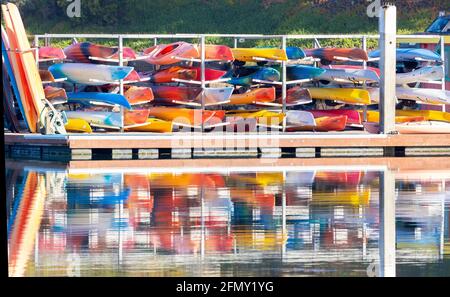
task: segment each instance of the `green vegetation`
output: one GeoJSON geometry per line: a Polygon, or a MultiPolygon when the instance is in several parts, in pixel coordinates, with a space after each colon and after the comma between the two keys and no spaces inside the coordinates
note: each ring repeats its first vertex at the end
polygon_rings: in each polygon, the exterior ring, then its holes
{"type": "MultiPolygon", "coordinates": [[[[20,5],[29,34],[56,33],[219,33],[271,34],[354,33],[377,33],[378,18],[369,18],[366,13],[368,0],[324,0],[320,1],[282,0],[135,0],[120,1],[100,0],[81,0],[81,18],[69,18],[66,14],[66,6],[71,3],[65,0],[19,0],[13,1],[20,5]]],[[[449,1],[435,0],[403,0],[397,2],[399,13],[399,32],[404,33],[423,32],[436,16],[440,9],[445,9],[449,1]]],[[[360,40],[341,39],[327,42],[323,45],[331,44],[338,46],[360,46],[360,40]]],[[[139,50],[148,46],[150,42],[137,41],[131,44],[139,50]]],[[[222,40],[215,38],[207,42],[231,44],[231,40],[222,40]]],[[[296,45],[309,46],[304,41],[296,45]]],[[[247,42],[244,46],[254,45],[247,42]]]]}

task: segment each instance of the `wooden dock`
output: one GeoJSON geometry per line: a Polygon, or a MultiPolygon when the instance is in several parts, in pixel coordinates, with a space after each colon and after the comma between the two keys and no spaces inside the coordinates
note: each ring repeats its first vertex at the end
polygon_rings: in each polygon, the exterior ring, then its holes
{"type": "Polygon", "coordinates": [[[78,134],[58,135],[16,134],[5,133],[5,151],[10,158],[22,158],[36,160],[62,161],[79,160],[122,160],[145,159],[187,159],[210,158],[314,158],[337,157],[394,157],[417,156],[450,156],[450,135],[445,134],[385,135],[377,135],[358,132],[354,133],[297,133],[257,134],[203,134],[199,133],[157,134],[121,134],[115,133],[82,135],[78,134]]]}

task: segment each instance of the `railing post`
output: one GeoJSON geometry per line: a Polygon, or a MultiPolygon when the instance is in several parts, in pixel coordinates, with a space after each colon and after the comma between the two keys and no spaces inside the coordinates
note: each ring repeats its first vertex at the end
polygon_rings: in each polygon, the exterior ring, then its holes
{"type": "MultiPolygon", "coordinates": [[[[362,47],[365,52],[367,52],[367,36],[364,36],[362,39],[362,47]]],[[[363,122],[367,122],[367,105],[364,105],[363,108],[363,122]]],[[[367,68],[367,61],[363,61],[363,67],[365,71],[367,68]]],[[[365,80],[362,88],[367,89],[367,84],[365,80]]]]}
{"type": "Polygon", "coordinates": [[[234,38],[234,48],[237,48],[238,46],[238,39],[236,38],[234,38]]]}
{"type": "Polygon", "coordinates": [[[158,44],[158,38],[154,38],[154,46],[157,46],[158,44]]]}
{"type": "Polygon", "coordinates": [[[201,113],[202,113],[201,117],[202,129],[202,134],[204,130],[203,114],[205,109],[204,94],[206,86],[206,81],[205,83],[206,78],[205,74],[206,62],[205,64],[206,48],[205,50],[206,44],[205,39],[205,35],[202,35],[201,38],[201,86],[202,90],[201,95],[201,101],[202,109],[201,113]]]}
{"type": "Polygon", "coordinates": [[[396,55],[397,13],[396,6],[387,5],[382,7],[380,14],[379,28],[380,34],[380,48],[381,52],[380,65],[381,74],[380,83],[380,129],[383,134],[390,134],[395,133],[396,92],[396,55]]]}
{"type": "MultiPolygon", "coordinates": [[[[124,63],[123,58],[123,36],[121,35],[119,35],[119,66],[121,66],[122,67],[124,63]]],[[[121,131],[123,134],[124,130],[124,108],[122,107],[120,107],[121,119],[121,131]]],[[[124,95],[124,82],[125,81],[121,80],[119,82],[119,91],[121,95],[124,95]]]]}

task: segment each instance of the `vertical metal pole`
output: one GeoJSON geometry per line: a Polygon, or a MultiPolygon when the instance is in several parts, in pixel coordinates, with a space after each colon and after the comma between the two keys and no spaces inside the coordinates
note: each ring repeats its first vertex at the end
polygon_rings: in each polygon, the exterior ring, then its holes
{"type": "Polygon", "coordinates": [[[380,225],[379,243],[380,261],[380,277],[394,277],[396,274],[396,222],[395,207],[396,209],[395,200],[395,176],[393,172],[387,169],[381,173],[380,180],[380,201],[379,205],[380,225]]]}
{"type": "Polygon", "coordinates": [[[205,79],[206,81],[205,70],[206,66],[205,59],[206,54],[205,53],[205,45],[206,47],[205,40],[205,35],[202,35],[201,38],[201,86],[202,90],[201,97],[201,101],[202,109],[201,114],[202,132],[203,134],[204,128],[203,115],[205,108],[204,96],[204,92],[206,87],[206,84],[205,79]]]}
{"type": "MultiPolygon", "coordinates": [[[[121,35],[119,35],[119,66],[121,66],[122,67],[124,63],[123,58],[123,36],[121,35]]],[[[121,128],[120,132],[123,133],[124,131],[124,108],[122,107],[120,107],[121,119],[121,128]]],[[[119,91],[121,95],[124,95],[124,81],[122,80],[120,80],[119,85],[119,91]]]]}
{"type": "Polygon", "coordinates": [[[381,52],[380,67],[381,72],[380,89],[380,122],[381,132],[384,134],[391,134],[395,132],[396,92],[396,39],[397,25],[396,21],[397,15],[397,10],[395,6],[387,5],[382,7],[380,14],[379,31],[380,29],[380,48],[381,52]]]}
{"type": "MultiPolygon", "coordinates": [[[[442,66],[444,71],[444,75],[442,79],[442,90],[445,91],[446,89],[446,75],[445,50],[445,40],[444,36],[441,36],[440,41],[441,58],[443,62],[443,64],[442,66]]],[[[442,111],[445,112],[446,112],[446,107],[445,103],[442,107],[442,111]]]]}
{"type": "MultiPolygon", "coordinates": [[[[367,52],[367,36],[364,36],[362,39],[362,46],[363,50],[367,52]]],[[[367,122],[367,105],[364,105],[363,108],[363,121],[366,122],[367,122]]],[[[367,69],[367,61],[364,61],[363,64],[364,71],[365,70],[367,69]]],[[[367,89],[367,84],[365,80],[362,88],[367,89]]]]}
{"type": "Polygon", "coordinates": [[[234,38],[234,48],[238,48],[238,39],[236,38],[234,38]]]}
{"type": "MultiPolygon", "coordinates": [[[[286,61],[282,61],[282,112],[285,113],[286,113],[287,109],[286,105],[287,93],[287,68],[287,63],[286,61]]],[[[286,39],[287,41],[286,36],[283,36],[282,39],[282,48],[285,52],[286,50],[286,39]]]]}
{"type": "Polygon", "coordinates": [[[34,45],[36,49],[36,63],[38,70],[39,68],[39,37],[36,35],[35,34],[34,41],[34,45]]]}
{"type": "Polygon", "coordinates": [[[154,38],[154,46],[157,46],[158,44],[158,39],[156,38],[154,38]]]}

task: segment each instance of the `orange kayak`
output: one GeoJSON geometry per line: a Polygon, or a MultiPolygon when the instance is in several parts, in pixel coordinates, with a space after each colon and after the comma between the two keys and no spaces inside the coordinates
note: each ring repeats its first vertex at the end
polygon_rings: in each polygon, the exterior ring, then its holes
{"type": "Polygon", "coordinates": [[[46,70],[39,70],[39,74],[43,82],[54,82],[55,80],[55,79],[50,71],[46,70]]]}
{"type": "Polygon", "coordinates": [[[150,111],[148,110],[125,110],[124,113],[124,124],[125,126],[129,126],[145,124],[149,116],[150,111]]]}
{"type": "Polygon", "coordinates": [[[194,80],[197,76],[197,71],[194,69],[188,69],[177,66],[176,66],[163,70],[159,71],[151,76],[151,82],[158,83],[169,83],[173,82],[173,79],[194,80]]]}
{"type": "Polygon", "coordinates": [[[169,121],[165,121],[158,119],[153,118],[149,118],[146,125],[130,128],[126,128],[125,131],[130,132],[144,132],[163,133],[171,133],[173,130],[173,123],[169,121]]]}
{"type": "Polygon", "coordinates": [[[323,117],[317,118],[315,119],[316,123],[316,127],[311,127],[303,126],[288,128],[288,132],[303,131],[313,131],[322,132],[337,131],[341,131],[345,130],[347,123],[348,117],[346,116],[336,116],[334,117],[323,117]]]}
{"type": "Polygon", "coordinates": [[[273,87],[269,88],[259,88],[251,90],[243,94],[235,94],[231,96],[231,100],[230,104],[233,105],[243,105],[256,103],[261,102],[267,103],[268,102],[273,102],[275,99],[276,94],[275,93],[275,89],[276,88],[273,87]]]}
{"type": "Polygon", "coordinates": [[[225,111],[216,111],[206,110],[202,112],[201,110],[187,109],[183,108],[161,107],[154,107],[150,109],[149,116],[158,118],[159,119],[167,121],[171,121],[175,123],[180,124],[194,126],[199,126],[203,124],[216,124],[223,121],[225,117],[225,111]]]}
{"type": "MultiPolygon", "coordinates": [[[[222,45],[206,45],[205,50],[205,59],[214,60],[230,61],[234,61],[234,56],[232,51],[230,47],[222,45]]],[[[201,47],[198,47],[198,52],[199,54],[197,58],[202,58],[200,57],[201,51],[201,47]]]]}
{"type": "Polygon", "coordinates": [[[59,99],[63,99],[67,100],[67,94],[65,90],[66,89],[50,86],[46,86],[48,87],[45,87],[44,91],[46,99],[47,99],[51,102],[54,100],[59,99]]]}
{"type": "Polygon", "coordinates": [[[128,89],[124,94],[131,106],[132,105],[137,105],[147,103],[153,101],[154,97],[152,89],[148,87],[139,87],[133,86],[129,88],[128,89]]]}

